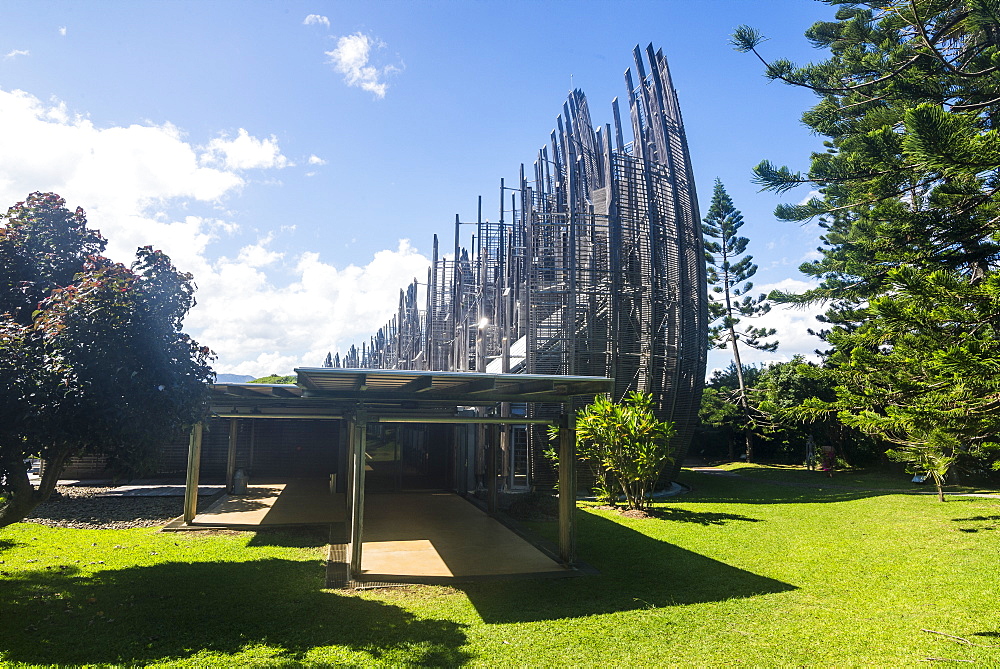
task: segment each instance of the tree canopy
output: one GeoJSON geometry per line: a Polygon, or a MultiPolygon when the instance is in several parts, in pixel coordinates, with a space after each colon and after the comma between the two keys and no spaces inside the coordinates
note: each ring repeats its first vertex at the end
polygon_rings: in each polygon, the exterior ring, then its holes
{"type": "Polygon", "coordinates": [[[0,526],[20,520],[50,494],[68,458],[84,454],[103,454],[112,470],[127,475],[143,472],[155,457],[157,447],[205,416],[209,381],[213,380],[212,353],[182,332],[182,320],[195,303],[193,277],[176,269],[164,253],[143,246],[129,268],[100,255],[106,243],[98,231],[89,229],[83,209],[67,210],[63,198],[51,193],[33,193],[9,209],[0,226],[0,377],[7,389],[0,401],[0,526]],[[43,458],[47,464],[38,488],[30,484],[24,459],[43,458]]]}
{"type": "Polygon", "coordinates": [[[727,399],[739,407],[744,424],[747,460],[752,462],[754,453],[753,442],[754,407],[749,395],[740,353],[740,345],[759,350],[773,352],[778,348],[778,341],[764,341],[776,333],[775,329],[741,325],[742,320],[757,317],[767,313],[771,308],[764,294],[755,297],[749,293],[753,288],[752,277],[756,274],[757,266],[746,250],[750,240],[737,234],[744,224],[741,212],[735,206],[720,180],[716,179],[713,196],[708,214],[703,220],[703,229],[708,284],[711,288],[708,308],[712,324],[709,330],[710,344],[718,348],[731,349],[737,384],[727,399]]]}
{"type": "Polygon", "coordinates": [[[1000,417],[1000,347],[1000,312],[997,303],[1000,245],[1000,4],[995,0],[888,0],[854,3],[825,0],[840,7],[835,21],[815,23],[805,34],[816,47],[830,51],[828,60],[800,67],[785,60],[766,61],[759,53],[763,35],[742,25],[732,37],[737,49],[754,52],[765,63],[767,77],[814,90],[820,101],[803,115],[803,122],[827,139],[825,152],[813,153],[809,172],[802,173],[764,161],[754,170],[758,184],[777,193],[807,183],[820,194],[804,204],[779,206],[777,216],[790,222],[817,218],[824,231],[821,258],[800,267],[820,285],[804,294],[771,296],[792,303],[827,302],[825,339],[833,346],[828,361],[838,383],[836,401],[810,400],[802,406],[807,415],[838,411],[844,422],[917,453],[930,448],[939,452],[938,464],[991,453],[1000,417]]]}

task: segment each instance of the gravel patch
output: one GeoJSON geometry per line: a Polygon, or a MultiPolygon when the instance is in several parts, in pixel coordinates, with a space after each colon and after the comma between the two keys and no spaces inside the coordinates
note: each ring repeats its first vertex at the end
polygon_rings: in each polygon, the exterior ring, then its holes
{"type": "MultiPolygon", "coordinates": [[[[183,497],[99,497],[101,493],[112,491],[114,487],[68,486],[57,486],[54,494],[49,500],[39,505],[25,521],[55,527],[90,529],[123,529],[161,526],[183,514],[183,497]]],[[[201,499],[201,505],[207,500],[201,499]]]]}

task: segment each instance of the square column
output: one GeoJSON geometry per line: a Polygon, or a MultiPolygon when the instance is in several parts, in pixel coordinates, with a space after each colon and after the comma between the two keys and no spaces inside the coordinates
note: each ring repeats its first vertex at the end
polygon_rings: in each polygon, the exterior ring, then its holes
{"type": "Polygon", "coordinates": [[[358,578],[361,572],[365,474],[365,459],[367,416],[360,412],[348,419],[349,465],[349,475],[347,495],[349,511],[348,518],[348,556],[349,577],[358,578]]]}
{"type": "Polygon", "coordinates": [[[199,481],[203,425],[200,421],[192,427],[189,444],[183,518],[184,524],[191,524],[197,514],[197,505],[199,481]]]}
{"type": "Polygon", "coordinates": [[[574,564],[576,557],[576,452],[575,418],[573,414],[564,413],[560,417],[558,429],[559,456],[558,460],[559,482],[559,546],[560,558],[564,565],[568,567],[574,564]]]}

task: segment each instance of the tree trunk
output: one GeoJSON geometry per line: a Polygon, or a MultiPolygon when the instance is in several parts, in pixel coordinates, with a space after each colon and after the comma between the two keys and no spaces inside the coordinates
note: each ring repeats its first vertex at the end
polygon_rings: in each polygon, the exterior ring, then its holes
{"type": "Polygon", "coordinates": [[[24,464],[21,453],[14,453],[0,465],[8,481],[9,495],[0,508],[0,528],[22,521],[26,517],[42,502],[48,499],[54,489],[69,454],[63,451],[47,461],[38,489],[34,488],[30,482],[27,468],[24,464]]]}

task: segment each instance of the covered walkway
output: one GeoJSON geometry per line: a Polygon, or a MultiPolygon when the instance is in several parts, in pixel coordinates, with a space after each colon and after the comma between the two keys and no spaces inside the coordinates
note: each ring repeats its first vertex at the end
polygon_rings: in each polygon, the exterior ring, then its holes
{"type": "MultiPolygon", "coordinates": [[[[307,494],[296,484],[262,483],[255,477],[250,496],[230,496],[201,514],[197,508],[197,493],[201,467],[203,424],[194,425],[189,442],[183,525],[191,528],[230,519],[232,527],[291,524],[299,507],[316,523],[343,524],[343,544],[331,544],[331,562],[343,563],[346,583],[381,579],[400,582],[408,575],[422,580],[565,572],[575,564],[575,516],[576,464],[574,416],[569,408],[572,398],[610,391],[614,380],[602,377],[395,370],[299,368],[296,384],[215,384],[211,404],[213,421],[228,421],[227,490],[235,489],[240,423],[318,421],[334,421],[338,432],[298,443],[285,459],[306,448],[340,453],[319,471],[337,478],[345,495],[335,498],[326,480],[317,477],[313,493],[307,494]],[[557,430],[559,505],[558,563],[496,521],[502,442],[499,425],[553,425],[557,430]],[[448,425],[479,429],[478,445],[453,446],[449,490],[467,493],[473,475],[486,490],[487,515],[452,493],[405,498],[368,493],[365,479],[374,455],[367,450],[367,433],[385,424],[448,425]],[[510,414],[510,403],[541,404],[562,408],[546,417],[510,414]]],[[[250,451],[256,447],[250,430],[250,451]]]]}
{"type": "MultiPolygon", "coordinates": [[[[404,583],[446,583],[506,576],[564,576],[572,574],[553,558],[471,503],[454,493],[421,491],[423,492],[367,494],[363,535],[361,572],[353,580],[358,584],[377,582],[404,583]]],[[[246,495],[225,495],[201,512],[187,525],[178,524],[170,529],[253,529],[315,525],[334,525],[332,535],[342,534],[347,516],[345,495],[330,492],[328,482],[320,479],[289,479],[250,485],[246,495]]],[[[347,546],[334,546],[331,555],[335,562],[347,546]]],[[[341,564],[342,579],[346,579],[346,565],[341,564]]]]}

